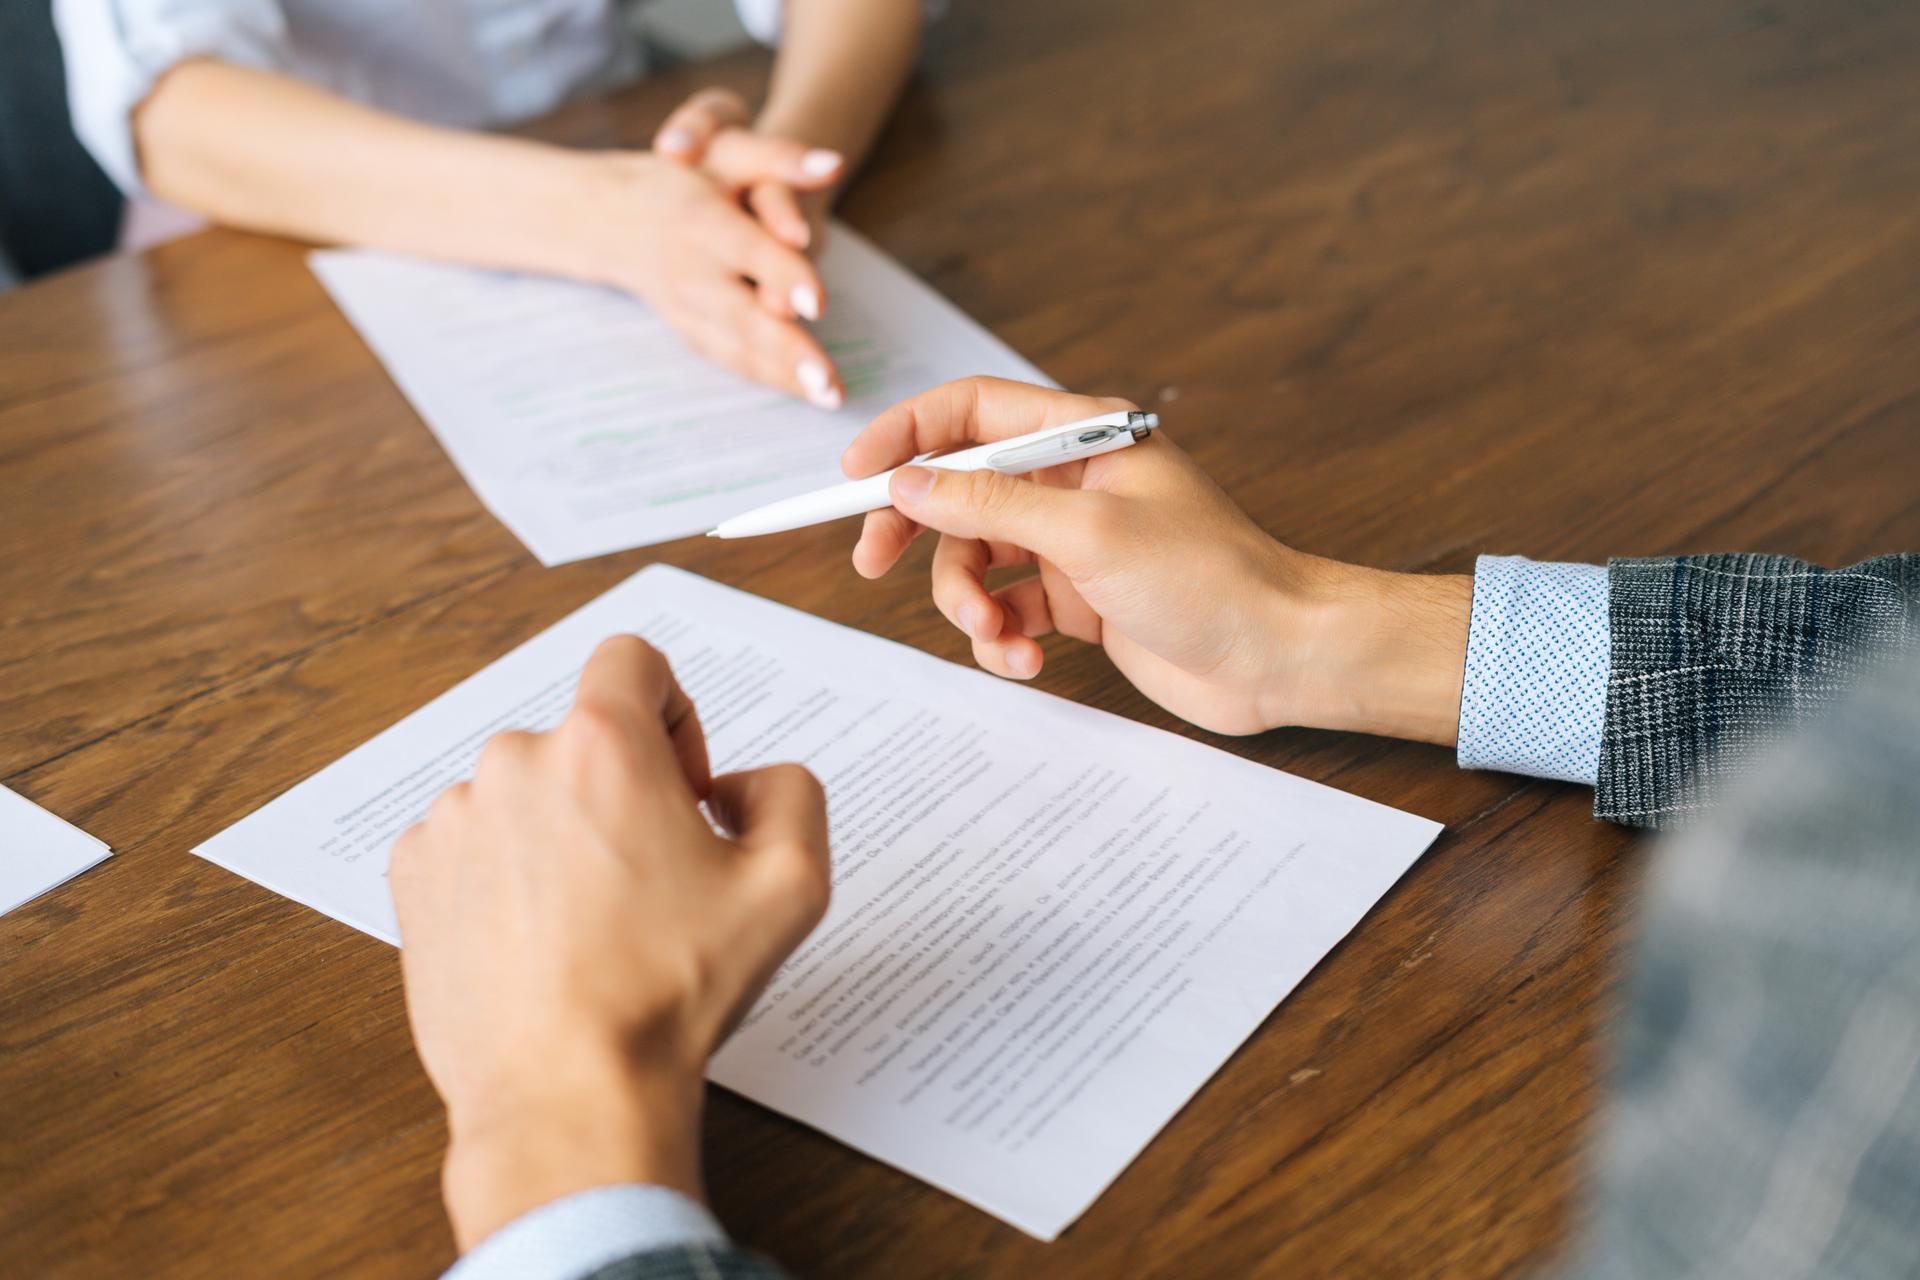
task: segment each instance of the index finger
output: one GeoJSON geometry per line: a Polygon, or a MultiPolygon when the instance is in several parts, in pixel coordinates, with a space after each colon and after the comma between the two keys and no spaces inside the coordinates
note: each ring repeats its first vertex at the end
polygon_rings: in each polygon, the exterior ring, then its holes
{"type": "Polygon", "coordinates": [[[904,463],[923,454],[1016,436],[1136,406],[1114,397],[1089,397],[999,378],[971,377],[943,384],[893,406],[872,420],[847,447],[840,463],[848,478],[863,478],[904,463]]]}
{"type": "Polygon", "coordinates": [[[711,772],[706,744],[693,703],[678,684],[664,655],[638,636],[616,635],[600,643],[583,668],[574,703],[576,710],[590,710],[612,718],[640,742],[658,741],[652,731],[663,729],[682,773],[696,795],[703,799],[711,793],[711,772]]]}

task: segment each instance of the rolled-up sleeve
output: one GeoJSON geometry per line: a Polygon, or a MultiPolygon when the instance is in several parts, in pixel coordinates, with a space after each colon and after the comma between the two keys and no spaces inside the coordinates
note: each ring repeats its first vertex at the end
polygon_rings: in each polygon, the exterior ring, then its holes
{"type": "Polygon", "coordinates": [[[54,0],[54,12],[64,56],[70,111],[77,135],[114,182],[131,197],[145,194],[132,129],[132,115],[162,75],[183,60],[202,56],[260,69],[285,70],[291,62],[284,14],[275,0],[54,0]]]}
{"type": "MultiPolygon", "coordinates": [[[[752,37],[761,44],[776,45],[780,39],[783,6],[791,0],[735,0],[735,7],[743,26],[752,37]]],[[[921,7],[927,21],[931,22],[945,15],[948,0],[922,0],[921,7]]]]}

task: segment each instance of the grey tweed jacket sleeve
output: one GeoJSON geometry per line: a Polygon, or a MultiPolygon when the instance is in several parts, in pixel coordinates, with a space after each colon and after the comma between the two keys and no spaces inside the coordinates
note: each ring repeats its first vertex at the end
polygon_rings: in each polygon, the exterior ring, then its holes
{"type": "Polygon", "coordinates": [[[1887,555],[1834,571],[1781,555],[1723,554],[1615,560],[1609,564],[1610,668],[1594,812],[1601,820],[1647,827],[1675,827],[1716,801],[1727,783],[1748,771],[1756,751],[1782,725],[1797,722],[1833,703],[1891,652],[1911,648],[1920,637],[1920,555],[1887,555]]]}
{"type": "Polygon", "coordinates": [[[1612,1101],[1599,1118],[1600,1147],[1586,1246],[1572,1274],[1584,1280],[1911,1280],[1920,1274],[1920,785],[1920,658],[1911,658],[1761,758],[1713,814],[1653,857],[1634,976],[1628,987],[1612,1101]]]}

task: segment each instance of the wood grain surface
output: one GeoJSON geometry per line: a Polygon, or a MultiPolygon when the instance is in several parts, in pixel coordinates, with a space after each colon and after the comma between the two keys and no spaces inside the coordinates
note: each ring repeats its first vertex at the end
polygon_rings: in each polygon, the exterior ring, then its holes
{"type": "MultiPolygon", "coordinates": [[[[1139,399],[1275,534],[1308,550],[1404,569],[1465,571],[1482,550],[1563,559],[1746,548],[1842,562],[1920,541],[1920,8],[1819,0],[1495,4],[1368,0],[964,0],[934,33],[924,68],[843,215],[1065,385],[1139,399]]],[[[217,230],[0,296],[0,780],[113,844],[117,858],[0,922],[0,1271],[19,1276],[431,1276],[454,1256],[436,1190],[442,1118],[411,1051],[392,950],[189,855],[189,849],[648,562],[662,560],[963,662],[967,650],[926,601],[924,552],[880,585],[849,570],[850,525],[731,545],[691,540],[546,571],[486,512],[304,266],[301,246],[217,230]]],[[[1287,730],[1215,745],[1446,822],[1447,834],[1058,1243],[1045,1246],[889,1168],[726,1093],[710,1096],[708,1159],[714,1205],[738,1236],[808,1276],[1504,1276],[1550,1266],[1576,1230],[1583,1143],[1603,1093],[1606,1029],[1646,850],[1629,833],[1592,823],[1584,789],[1457,770],[1447,751],[1344,735],[1287,730]]],[[[703,82],[758,90],[766,55],[752,51],[569,108],[529,132],[580,146],[641,145],[667,107],[703,82]]],[[[1096,653],[1055,642],[1041,688],[1170,728],[1096,653]]]]}

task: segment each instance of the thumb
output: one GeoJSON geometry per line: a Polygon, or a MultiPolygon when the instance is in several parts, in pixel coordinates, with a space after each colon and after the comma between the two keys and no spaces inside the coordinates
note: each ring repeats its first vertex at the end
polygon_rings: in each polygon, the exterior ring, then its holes
{"type": "Polygon", "coordinates": [[[831,893],[832,875],[825,793],[812,773],[799,764],[779,764],[715,777],[709,806],[716,817],[733,835],[742,860],[737,864],[750,913],[761,922],[758,929],[780,933],[781,960],[824,915],[831,893]]]}
{"type": "Polygon", "coordinates": [[[1090,565],[1101,540],[1096,525],[1110,496],[1078,489],[1054,486],[989,470],[959,471],[936,467],[903,466],[896,471],[888,486],[894,508],[914,522],[942,533],[959,537],[1013,543],[1053,562],[1071,575],[1090,565]]]}
{"type": "Polygon", "coordinates": [[[797,848],[824,864],[829,853],[825,795],[820,783],[809,770],[798,764],[775,764],[751,770],[720,775],[713,778],[710,802],[714,815],[742,846],[752,851],[778,847],[797,848]]]}
{"type": "Polygon", "coordinates": [[[711,1043],[724,1042],[775,973],[825,915],[833,887],[824,791],[811,772],[797,764],[779,764],[715,777],[710,805],[715,817],[734,834],[739,860],[732,865],[737,893],[714,905],[714,915],[731,926],[731,942],[722,949],[723,965],[745,965],[738,999],[721,1012],[711,1043]]]}

